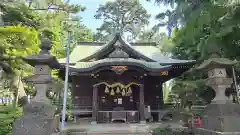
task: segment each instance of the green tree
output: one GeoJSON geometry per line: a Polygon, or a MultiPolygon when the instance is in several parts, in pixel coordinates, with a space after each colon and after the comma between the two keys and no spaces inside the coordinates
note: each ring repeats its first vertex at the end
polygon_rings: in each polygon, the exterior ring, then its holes
{"type": "Polygon", "coordinates": [[[153,28],[152,29],[143,31],[139,34],[138,39],[139,42],[156,42],[156,43],[160,50],[163,55],[170,56],[171,54],[172,48],[173,50],[174,45],[171,39],[168,37],[166,33],[162,32],[157,32],[159,31],[155,29],[155,27],[153,28]]]}
{"type": "MultiPolygon", "coordinates": [[[[10,81],[14,85],[10,89],[12,90],[16,88],[19,93],[25,93],[23,83],[20,79],[21,79],[21,71],[24,67],[23,77],[31,74],[31,67],[27,64],[21,60],[21,57],[33,54],[36,54],[39,50],[39,36],[42,38],[47,38],[53,41],[53,45],[52,54],[58,58],[66,57],[65,56],[64,44],[66,43],[61,40],[66,41],[67,33],[70,28],[74,34],[74,43],[81,41],[88,41],[92,40],[91,31],[83,25],[79,23],[79,19],[76,17],[71,20],[67,19],[73,16],[71,15],[85,9],[79,5],[71,5],[68,3],[64,3],[58,7],[62,9],[56,9],[46,8],[49,6],[34,6],[36,1],[32,1],[31,5],[22,1],[10,2],[12,1],[6,1],[6,3],[0,3],[0,7],[2,14],[2,20],[6,27],[1,27],[0,32],[1,36],[0,40],[1,44],[0,48],[2,56],[2,65],[10,65],[3,69],[10,69],[11,73],[7,72],[7,74],[11,74],[12,78],[10,81]],[[40,8],[44,8],[43,10],[39,11],[40,8]],[[29,67],[29,70],[26,70],[26,67],[29,67]],[[52,12],[48,12],[49,9],[52,12]]],[[[27,94],[31,88],[26,86],[27,94]]],[[[52,6],[57,3],[46,3],[52,6]]]]}
{"type": "Polygon", "coordinates": [[[97,29],[98,31],[95,36],[95,40],[98,41],[104,41],[108,39],[108,36],[112,34],[117,31],[122,33],[127,32],[131,35],[132,39],[135,39],[140,31],[141,31],[143,27],[149,23],[150,14],[148,14],[146,9],[142,6],[138,0],[126,0],[128,1],[122,0],[117,0],[112,2],[108,2],[104,5],[100,5],[100,7],[98,8],[94,17],[97,19],[103,20],[103,24],[97,29]]]}
{"type": "MultiPolygon", "coordinates": [[[[209,57],[206,52],[206,48],[213,45],[217,45],[218,48],[220,48],[222,56],[232,59],[239,59],[237,54],[239,53],[238,33],[239,31],[238,24],[238,15],[239,5],[235,3],[230,6],[229,3],[220,1],[208,1],[204,0],[192,1],[176,0],[178,1],[159,0],[155,0],[160,4],[164,4],[170,6],[174,4],[176,5],[174,9],[159,14],[156,18],[160,20],[161,23],[156,26],[167,26],[170,31],[173,31],[169,40],[172,40],[173,46],[170,50],[171,55],[180,59],[193,59],[201,61],[209,57]],[[163,20],[167,18],[167,21],[163,20]]],[[[187,72],[177,79],[174,88],[178,90],[179,97],[184,97],[184,93],[191,89],[192,92],[194,92],[197,100],[203,99],[209,102],[214,95],[209,87],[205,86],[203,80],[207,76],[193,69],[187,72]],[[194,83],[194,87],[186,89],[186,85],[191,85],[192,87],[194,83]]],[[[188,100],[189,97],[183,98],[188,100]]]]}

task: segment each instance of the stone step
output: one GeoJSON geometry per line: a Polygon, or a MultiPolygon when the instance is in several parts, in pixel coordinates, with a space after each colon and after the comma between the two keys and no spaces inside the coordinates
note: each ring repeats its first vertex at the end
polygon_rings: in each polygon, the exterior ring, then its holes
{"type": "Polygon", "coordinates": [[[74,129],[75,130],[69,130],[69,135],[151,135],[151,133],[147,132],[131,131],[129,131],[125,130],[127,131],[122,130],[110,131],[105,132],[107,131],[86,131],[74,129]]]}
{"type": "Polygon", "coordinates": [[[76,132],[72,132],[74,133],[70,133],[70,135],[152,135],[149,133],[129,133],[127,132],[123,133],[125,132],[119,133],[90,133],[76,132]]]}
{"type": "Polygon", "coordinates": [[[106,133],[94,133],[80,132],[69,132],[68,134],[54,133],[51,135],[151,135],[151,133],[147,133],[141,132],[137,133],[136,131],[135,133],[129,132],[117,132],[113,133],[115,132],[109,133],[110,132],[106,133]]]}
{"type": "Polygon", "coordinates": [[[110,132],[106,133],[93,133],[79,132],[72,132],[68,135],[151,135],[151,133],[144,133],[142,132],[138,133],[124,132],[116,132],[108,133],[110,132]]]}

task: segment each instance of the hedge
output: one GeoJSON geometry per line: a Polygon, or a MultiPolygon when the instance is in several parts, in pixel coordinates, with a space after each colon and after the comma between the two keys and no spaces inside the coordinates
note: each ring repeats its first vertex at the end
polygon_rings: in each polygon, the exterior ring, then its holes
{"type": "Polygon", "coordinates": [[[22,113],[22,109],[20,108],[15,108],[11,105],[6,105],[8,106],[2,105],[0,105],[0,135],[11,135],[12,129],[12,125],[14,120],[21,117],[22,113]]]}
{"type": "Polygon", "coordinates": [[[165,128],[156,128],[151,131],[153,131],[152,135],[194,135],[194,134],[191,130],[182,128],[176,129],[171,128],[167,127],[165,128]]]}

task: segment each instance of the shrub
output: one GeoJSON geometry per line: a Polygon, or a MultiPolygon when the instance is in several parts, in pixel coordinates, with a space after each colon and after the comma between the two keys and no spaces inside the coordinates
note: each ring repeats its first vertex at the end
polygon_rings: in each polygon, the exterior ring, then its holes
{"type": "Polygon", "coordinates": [[[153,131],[152,135],[194,135],[194,133],[193,132],[189,130],[183,129],[179,128],[181,129],[172,129],[168,127],[164,128],[157,128],[153,129],[153,131]]]}
{"type": "Polygon", "coordinates": [[[22,109],[20,108],[15,108],[11,105],[6,106],[2,105],[0,105],[0,135],[11,135],[12,129],[12,125],[14,120],[21,117],[22,113],[22,109]]]}

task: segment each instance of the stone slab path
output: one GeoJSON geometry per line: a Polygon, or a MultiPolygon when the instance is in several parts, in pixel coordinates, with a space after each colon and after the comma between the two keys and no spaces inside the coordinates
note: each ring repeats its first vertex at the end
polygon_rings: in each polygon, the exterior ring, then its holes
{"type": "Polygon", "coordinates": [[[165,127],[168,125],[169,125],[173,128],[182,128],[180,124],[178,123],[167,123],[163,122],[165,123],[157,123],[139,124],[129,124],[121,123],[113,124],[115,123],[105,124],[97,124],[93,125],[89,124],[75,124],[77,123],[72,124],[68,124],[67,127],[72,132],[71,135],[138,135],[151,135],[151,130],[154,128],[161,127],[165,127]]]}

